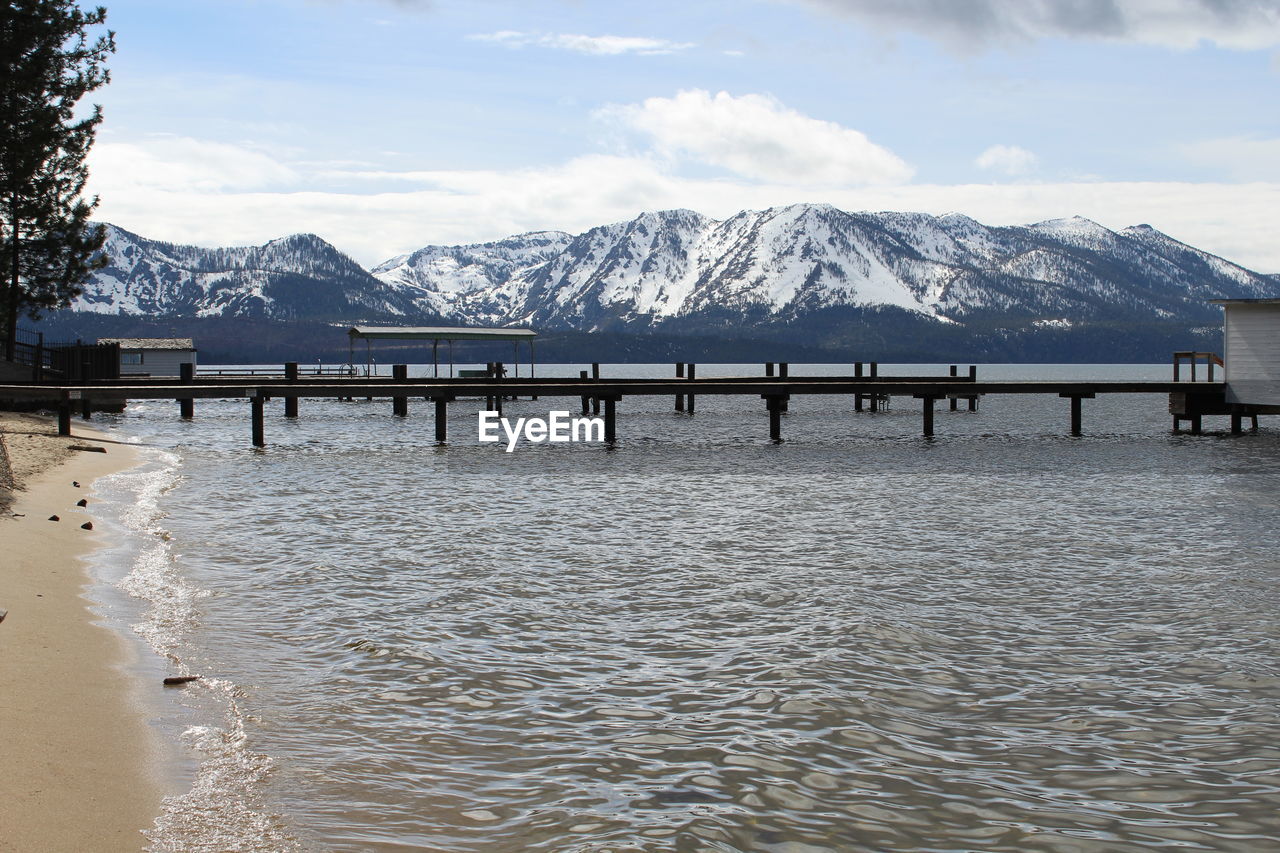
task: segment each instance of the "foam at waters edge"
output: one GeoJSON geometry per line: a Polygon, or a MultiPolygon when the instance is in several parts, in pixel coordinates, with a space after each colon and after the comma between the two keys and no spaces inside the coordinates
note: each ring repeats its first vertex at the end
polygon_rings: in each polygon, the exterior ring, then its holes
{"type": "MultiPolygon", "coordinates": [[[[299,848],[281,818],[264,808],[257,793],[272,768],[271,758],[248,747],[239,689],[232,681],[206,676],[178,691],[166,691],[171,705],[160,713],[175,716],[174,732],[181,731],[181,746],[198,764],[190,772],[190,788],[184,793],[166,798],[152,828],[147,833],[150,851],[279,851],[299,848]]],[[[128,572],[121,578],[99,570],[99,575],[138,603],[129,610],[132,631],[167,662],[167,672],[198,675],[198,654],[191,644],[191,633],[201,618],[200,601],[211,593],[192,585],[181,573],[160,505],[162,496],[182,481],[180,456],[148,448],[141,450],[144,465],[98,480],[95,490],[102,502],[100,511],[122,531],[124,543],[116,550],[128,572]]]]}
{"type": "Polygon", "coordinates": [[[225,710],[221,726],[190,726],[183,735],[184,742],[202,757],[192,788],[181,796],[167,798],[162,812],[149,835],[151,851],[210,851],[283,851],[300,849],[280,817],[269,812],[260,801],[258,791],[271,770],[272,762],[268,756],[249,748],[244,728],[245,717],[241,709],[239,689],[230,681],[215,678],[199,681],[203,691],[214,697],[225,710]]]}

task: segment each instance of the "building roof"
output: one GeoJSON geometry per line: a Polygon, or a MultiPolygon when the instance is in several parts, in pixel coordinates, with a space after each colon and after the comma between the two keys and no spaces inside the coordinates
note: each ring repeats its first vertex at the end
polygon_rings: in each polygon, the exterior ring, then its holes
{"type": "Polygon", "coordinates": [[[195,351],[195,346],[192,338],[98,338],[97,344],[117,344],[123,349],[158,350],[184,350],[195,351]]]}
{"type": "Polygon", "coordinates": [[[383,340],[487,340],[510,341],[531,340],[537,336],[536,332],[530,329],[463,327],[379,327],[358,326],[349,328],[348,333],[352,339],[383,340]]]}

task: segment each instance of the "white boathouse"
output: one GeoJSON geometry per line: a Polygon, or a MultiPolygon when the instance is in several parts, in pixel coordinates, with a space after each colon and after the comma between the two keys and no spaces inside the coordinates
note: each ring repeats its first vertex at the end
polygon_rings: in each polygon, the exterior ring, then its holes
{"type": "Polygon", "coordinates": [[[1280,299],[1237,299],[1213,300],[1224,308],[1224,348],[1226,403],[1259,407],[1274,407],[1280,413],[1280,299]]]}
{"type": "Polygon", "coordinates": [[[120,376],[178,377],[181,373],[181,365],[185,363],[196,364],[197,352],[192,338],[100,338],[97,344],[119,345],[120,376]]]}

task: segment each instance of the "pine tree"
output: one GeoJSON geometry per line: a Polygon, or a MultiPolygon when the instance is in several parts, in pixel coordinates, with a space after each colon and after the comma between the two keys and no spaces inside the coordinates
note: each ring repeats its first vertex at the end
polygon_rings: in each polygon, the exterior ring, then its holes
{"type": "Polygon", "coordinates": [[[78,295],[91,273],[107,262],[100,254],[106,231],[88,222],[98,200],[82,196],[88,174],[85,160],[103,114],[96,104],[86,113],[76,109],[81,98],[109,82],[104,60],[116,49],[112,31],[91,39],[90,30],[105,23],[105,7],[84,11],[72,0],[0,0],[0,269],[5,270],[0,311],[5,323],[5,358],[13,359],[18,316],[25,314],[35,319],[42,310],[65,306],[78,295]]]}

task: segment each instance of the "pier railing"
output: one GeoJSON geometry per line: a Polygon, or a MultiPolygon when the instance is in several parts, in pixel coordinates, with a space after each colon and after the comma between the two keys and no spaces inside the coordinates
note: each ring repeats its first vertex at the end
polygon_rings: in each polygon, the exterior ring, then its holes
{"type": "Polygon", "coordinates": [[[1203,359],[1206,367],[1206,381],[1214,381],[1214,369],[1215,365],[1225,370],[1225,365],[1223,360],[1218,354],[1210,352],[1186,351],[1178,351],[1173,354],[1173,378],[1175,382],[1182,381],[1181,369],[1183,362],[1189,363],[1189,381],[1197,381],[1197,366],[1203,359]]]}
{"type": "MultiPolygon", "coordinates": [[[[237,368],[196,368],[195,374],[199,379],[212,378],[240,378],[273,377],[283,378],[289,376],[289,369],[286,365],[281,367],[237,368]]],[[[322,376],[326,377],[343,376],[357,376],[361,375],[357,369],[349,365],[329,366],[318,365],[306,367],[299,366],[297,371],[298,377],[322,376]]]]}

